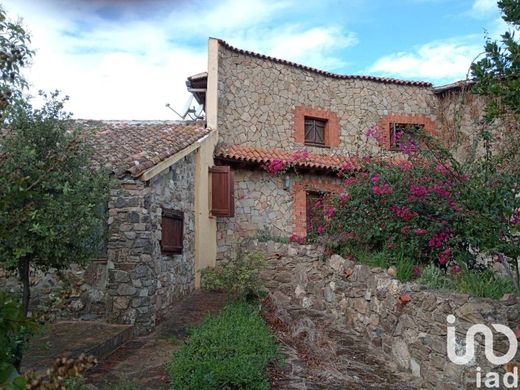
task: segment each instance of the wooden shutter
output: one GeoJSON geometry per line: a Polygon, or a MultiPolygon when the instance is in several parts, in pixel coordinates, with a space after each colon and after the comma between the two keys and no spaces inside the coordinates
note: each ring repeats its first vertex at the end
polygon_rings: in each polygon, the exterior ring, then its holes
{"type": "Polygon", "coordinates": [[[211,180],[211,213],[213,216],[226,217],[234,217],[234,176],[229,166],[215,166],[210,168],[211,180]]]}
{"type": "Polygon", "coordinates": [[[325,134],[326,120],[317,119],[313,118],[309,118],[305,117],[304,124],[304,139],[306,144],[313,145],[320,145],[320,146],[325,144],[325,134]]]}
{"type": "Polygon", "coordinates": [[[183,250],[183,237],[184,215],[181,211],[163,208],[162,211],[162,224],[161,247],[163,254],[180,254],[183,250]]]}

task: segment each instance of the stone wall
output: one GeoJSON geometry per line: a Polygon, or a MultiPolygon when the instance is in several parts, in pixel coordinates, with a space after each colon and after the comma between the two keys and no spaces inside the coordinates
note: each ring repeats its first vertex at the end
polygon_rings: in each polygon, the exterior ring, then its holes
{"type": "MultiPolygon", "coordinates": [[[[489,326],[493,323],[503,324],[517,330],[520,325],[520,298],[507,296],[500,301],[472,297],[462,294],[429,290],[419,285],[411,283],[403,284],[391,277],[383,270],[360,265],[336,255],[327,258],[319,248],[302,245],[252,241],[249,249],[259,250],[268,254],[270,265],[262,275],[275,300],[282,305],[306,310],[310,313],[324,313],[334,318],[334,323],[358,335],[357,340],[368,343],[372,348],[402,370],[409,371],[421,381],[421,388],[430,389],[440,388],[445,389],[475,388],[476,370],[480,366],[484,377],[488,371],[504,372],[502,367],[492,367],[484,357],[483,338],[477,338],[476,359],[465,366],[456,365],[448,360],[446,342],[447,328],[446,315],[453,314],[456,318],[457,335],[459,342],[471,325],[481,323],[489,326]]],[[[503,355],[509,346],[505,339],[495,337],[495,355],[503,355]]],[[[514,361],[520,360],[519,351],[514,361]]],[[[460,354],[462,345],[458,344],[460,354]]]]}
{"type": "Polygon", "coordinates": [[[281,237],[287,239],[293,232],[304,237],[306,233],[306,210],[305,191],[339,191],[341,181],[335,177],[313,174],[297,175],[292,173],[282,176],[270,174],[262,170],[234,169],[235,189],[235,217],[217,219],[217,259],[234,256],[237,245],[240,245],[241,240],[255,237],[259,234],[275,237],[281,237]]]}
{"type": "MultiPolygon", "coordinates": [[[[321,154],[339,153],[348,155],[354,152],[356,143],[368,141],[365,135],[366,129],[377,124],[382,117],[391,114],[416,114],[435,121],[435,106],[436,98],[431,88],[426,86],[415,86],[356,79],[339,79],[321,75],[311,71],[233,51],[221,45],[219,49],[218,90],[218,129],[221,142],[247,146],[293,150],[301,148],[302,144],[294,141],[295,109],[301,106],[313,109],[330,111],[338,116],[341,130],[339,146],[331,148],[306,147],[310,152],[321,154]]],[[[378,149],[374,140],[370,140],[363,147],[363,153],[375,153],[378,149]]]]}
{"type": "Polygon", "coordinates": [[[195,157],[192,153],[146,183],[132,179],[122,180],[120,188],[112,190],[109,205],[109,235],[106,267],[108,271],[106,307],[106,316],[111,321],[119,323],[134,324],[138,333],[144,333],[152,330],[157,321],[174,300],[194,290],[194,179],[195,157]],[[184,211],[184,244],[183,254],[168,256],[162,254],[160,245],[161,233],[162,207],[184,211]]]}

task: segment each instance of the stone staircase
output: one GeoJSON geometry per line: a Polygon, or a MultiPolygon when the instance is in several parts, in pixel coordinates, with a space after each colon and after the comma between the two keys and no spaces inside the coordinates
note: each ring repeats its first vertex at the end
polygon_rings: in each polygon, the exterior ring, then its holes
{"type": "Polygon", "coordinates": [[[82,354],[93,355],[99,360],[109,355],[133,337],[133,326],[110,324],[94,321],[59,321],[40,330],[30,341],[22,362],[22,371],[25,372],[29,370],[42,371],[52,366],[56,358],[62,357],[75,358],[82,354]]]}

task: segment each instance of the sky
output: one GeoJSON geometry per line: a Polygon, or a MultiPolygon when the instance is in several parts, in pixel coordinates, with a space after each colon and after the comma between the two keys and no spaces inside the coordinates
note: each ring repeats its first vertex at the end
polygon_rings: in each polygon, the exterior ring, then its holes
{"type": "Polygon", "coordinates": [[[171,120],[180,119],[164,105],[169,102],[176,111],[182,110],[189,96],[184,82],[188,76],[207,70],[207,37],[221,38],[236,47],[265,54],[336,73],[373,75],[429,81],[437,86],[466,78],[470,63],[482,52],[486,34],[496,39],[508,27],[502,20],[495,0],[229,0],[0,0],[11,19],[22,18],[22,23],[32,35],[32,48],[36,50],[31,66],[24,71],[34,96],[38,90],[59,90],[70,97],[66,107],[76,118],[89,119],[140,120],[171,120]]]}

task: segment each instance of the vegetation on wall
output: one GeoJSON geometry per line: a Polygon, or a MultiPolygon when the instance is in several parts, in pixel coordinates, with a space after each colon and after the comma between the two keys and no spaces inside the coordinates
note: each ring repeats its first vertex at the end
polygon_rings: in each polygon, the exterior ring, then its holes
{"type": "Polygon", "coordinates": [[[168,368],[171,379],[170,388],[175,389],[269,389],[269,382],[266,367],[277,359],[277,347],[273,336],[270,332],[260,315],[259,304],[253,305],[240,301],[227,305],[218,316],[208,316],[202,325],[194,329],[192,333],[180,350],[174,354],[168,368]]]}

